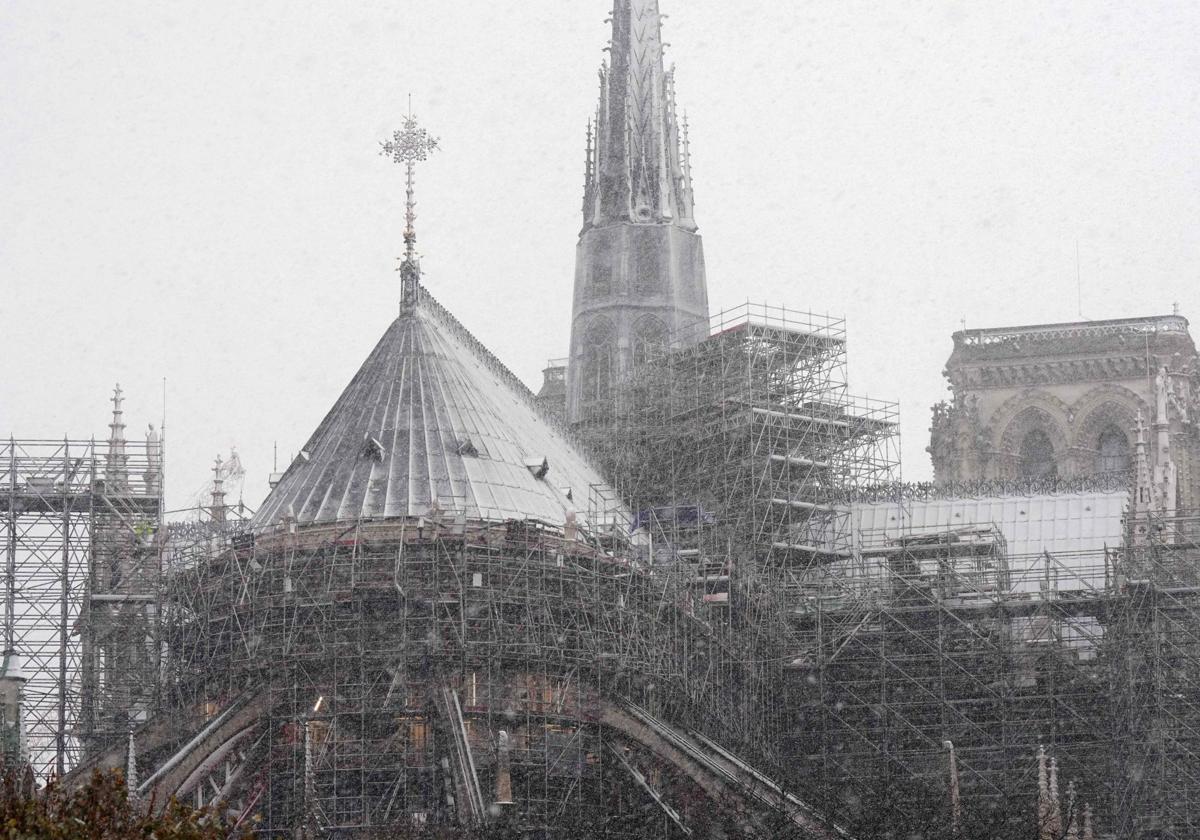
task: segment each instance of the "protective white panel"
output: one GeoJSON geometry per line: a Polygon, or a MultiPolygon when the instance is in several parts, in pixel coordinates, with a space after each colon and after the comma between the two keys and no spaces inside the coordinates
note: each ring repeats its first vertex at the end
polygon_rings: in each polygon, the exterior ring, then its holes
{"type": "Polygon", "coordinates": [[[1122,538],[1122,517],[1129,495],[1125,492],[1092,492],[1059,495],[864,503],[855,504],[856,540],[859,546],[870,546],[902,535],[993,524],[1005,538],[1014,592],[1032,592],[1050,588],[1062,591],[1101,588],[1108,573],[1103,549],[1119,546],[1122,538]]]}

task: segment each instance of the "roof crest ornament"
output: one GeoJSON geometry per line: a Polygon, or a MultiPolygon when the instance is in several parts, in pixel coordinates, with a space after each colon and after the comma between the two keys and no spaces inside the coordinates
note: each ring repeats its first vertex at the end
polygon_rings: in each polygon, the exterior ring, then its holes
{"type": "Polygon", "coordinates": [[[415,210],[416,204],[414,195],[416,163],[426,160],[431,153],[439,150],[439,140],[421,127],[412,111],[410,93],[408,112],[403,121],[403,129],[393,132],[392,139],[380,144],[380,154],[389,157],[396,163],[404,164],[406,172],[406,199],[404,239],[405,245],[405,254],[399,269],[402,281],[402,312],[410,312],[415,304],[420,275],[420,268],[416,253],[415,210]]]}

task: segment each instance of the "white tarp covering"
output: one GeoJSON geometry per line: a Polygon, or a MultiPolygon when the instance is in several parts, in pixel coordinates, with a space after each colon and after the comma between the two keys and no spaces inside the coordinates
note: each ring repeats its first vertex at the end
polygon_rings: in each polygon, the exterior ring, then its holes
{"type": "Polygon", "coordinates": [[[859,503],[853,509],[857,546],[868,547],[907,534],[917,534],[976,525],[996,525],[1006,541],[1013,592],[1036,592],[1048,585],[1061,591],[1104,587],[1106,573],[1104,549],[1118,547],[1122,539],[1122,520],[1128,492],[1069,493],[1058,495],[936,499],[915,501],[859,503]]]}

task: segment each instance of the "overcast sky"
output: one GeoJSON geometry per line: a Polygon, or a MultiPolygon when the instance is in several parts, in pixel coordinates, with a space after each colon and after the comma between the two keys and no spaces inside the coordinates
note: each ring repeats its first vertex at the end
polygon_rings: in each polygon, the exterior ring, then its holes
{"type": "MultiPolygon", "coordinates": [[[[132,435],[161,415],[161,380],[168,378],[168,504],[179,506],[204,483],[212,457],[236,444],[248,471],[247,503],[262,499],[276,441],[282,463],[302,445],[396,313],[403,196],[401,171],[377,155],[377,143],[399,124],[407,96],[444,149],[419,172],[419,236],[427,287],[535,390],[546,358],[566,355],[587,119],[595,106],[609,0],[287,2],[11,0],[0,9],[0,432],[29,437],[104,435],[111,384],[123,383],[132,435]]],[[[1181,311],[1200,319],[1200,3],[1181,2],[917,2],[662,0],[679,98],[691,121],[697,203],[714,310],[751,299],[847,317],[852,391],[901,402],[905,479],[927,479],[929,406],[946,393],[941,372],[957,329],[1078,319],[1077,267],[1085,318],[1097,319],[1181,311]]]]}

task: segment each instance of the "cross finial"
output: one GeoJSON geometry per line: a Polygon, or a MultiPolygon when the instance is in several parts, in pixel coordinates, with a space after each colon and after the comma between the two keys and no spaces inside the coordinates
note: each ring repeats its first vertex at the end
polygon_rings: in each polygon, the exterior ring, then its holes
{"type": "Polygon", "coordinates": [[[403,129],[393,132],[392,139],[381,143],[381,154],[404,166],[406,171],[406,205],[404,237],[405,255],[400,269],[402,278],[404,298],[405,302],[411,302],[419,275],[415,249],[416,238],[415,225],[416,220],[414,190],[416,163],[427,159],[430,154],[439,149],[438,140],[421,127],[412,111],[410,93],[408,112],[403,121],[403,129]]]}

